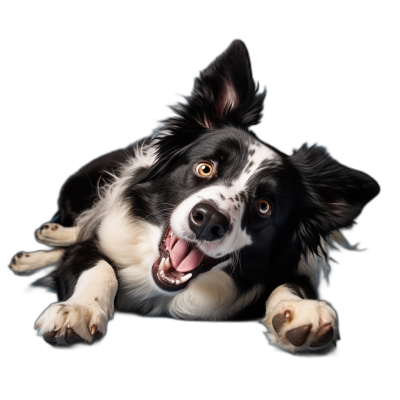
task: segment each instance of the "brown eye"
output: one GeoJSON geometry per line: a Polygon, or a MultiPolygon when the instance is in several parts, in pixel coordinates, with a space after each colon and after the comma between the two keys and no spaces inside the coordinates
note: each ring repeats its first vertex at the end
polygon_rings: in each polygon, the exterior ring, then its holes
{"type": "Polygon", "coordinates": [[[271,207],[269,202],[265,200],[260,200],[258,204],[258,209],[261,215],[264,216],[269,216],[271,212],[271,207]]]}
{"type": "Polygon", "coordinates": [[[195,168],[196,173],[202,177],[210,177],[213,171],[213,166],[211,163],[207,162],[201,162],[197,164],[195,168]]]}

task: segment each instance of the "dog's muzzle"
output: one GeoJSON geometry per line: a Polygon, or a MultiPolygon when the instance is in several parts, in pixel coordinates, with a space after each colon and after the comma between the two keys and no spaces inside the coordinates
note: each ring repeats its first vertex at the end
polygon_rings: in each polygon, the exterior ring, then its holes
{"type": "Polygon", "coordinates": [[[222,238],[229,229],[229,221],[227,217],[216,209],[210,204],[206,202],[201,202],[193,207],[189,214],[189,225],[192,231],[195,233],[197,240],[214,241],[222,238]]]}

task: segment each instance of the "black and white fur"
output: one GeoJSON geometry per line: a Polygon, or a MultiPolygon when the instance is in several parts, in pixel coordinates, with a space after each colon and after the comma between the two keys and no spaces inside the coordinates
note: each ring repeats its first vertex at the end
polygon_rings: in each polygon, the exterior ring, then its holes
{"type": "Polygon", "coordinates": [[[368,175],[341,165],[321,147],[304,145],[289,156],[258,139],[249,127],[259,122],[266,92],[260,92],[253,79],[247,49],[241,41],[234,41],[226,51],[201,73],[185,103],[172,108],[175,113],[150,137],[94,160],[70,177],[61,189],[58,211],[54,218],[36,231],[37,240],[56,248],[47,252],[17,253],[10,266],[18,274],[57,263],[57,268],[37,283],[50,286],[57,290],[59,301],[46,309],[37,321],[37,327],[49,343],[59,345],[93,341],[106,333],[106,325],[115,308],[150,315],[164,315],[176,318],[210,320],[264,318],[270,341],[286,350],[305,351],[326,349],[339,338],[336,310],[317,296],[318,277],[322,265],[327,268],[327,251],[336,243],[347,245],[339,230],[351,226],[363,207],[380,192],[378,184],[368,175]],[[159,284],[157,267],[161,262],[163,240],[168,229],[212,260],[211,270],[193,277],[181,286],[159,284]],[[203,237],[192,229],[189,219],[192,211],[200,203],[208,204],[226,223],[218,237],[203,237]],[[199,176],[195,168],[202,160],[213,164],[213,174],[209,177],[199,176]],[[260,213],[259,203],[265,199],[272,208],[267,216],[260,213]]]}

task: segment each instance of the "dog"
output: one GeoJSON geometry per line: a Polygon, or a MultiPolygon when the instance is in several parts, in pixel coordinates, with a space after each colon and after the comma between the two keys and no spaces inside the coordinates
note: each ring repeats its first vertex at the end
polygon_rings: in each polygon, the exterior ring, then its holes
{"type": "Polygon", "coordinates": [[[34,233],[38,241],[54,248],[48,251],[20,252],[13,257],[10,267],[17,275],[55,264],[57,269],[35,283],[56,289],[59,301],[49,306],[37,320],[36,328],[51,345],[69,345],[81,342],[90,343],[105,336],[107,323],[115,309],[150,315],[195,320],[238,320],[261,319],[267,328],[267,336],[272,344],[290,352],[321,351],[331,348],[339,338],[337,313],[329,303],[318,299],[317,289],[320,271],[329,272],[328,251],[337,244],[350,247],[340,230],[351,226],[366,204],[380,192],[377,182],[365,173],[347,167],[334,160],[323,147],[305,145],[288,156],[260,139],[249,129],[260,122],[266,90],[261,91],[253,79],[249,55],[243,42],[236,40],[195,79],[193,91],[186,101],[173,107],[174,116],[165,120],[153,134],[123,149],[101,156],[83,167],[66,181],[61,190],[58,203],[59,209],[51,221],[44,224],[34,233]]]}

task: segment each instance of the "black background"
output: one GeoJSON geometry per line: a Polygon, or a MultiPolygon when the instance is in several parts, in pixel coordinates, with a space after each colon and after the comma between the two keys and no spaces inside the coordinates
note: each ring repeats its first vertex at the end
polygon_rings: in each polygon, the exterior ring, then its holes
{"type": "Polygon", "coordinates": [[[11,90],[7,92],[5,112],[8,123],[3,135],[3,213],[5,232],[2,267],[4,332],[8,364],[17,367],[23,360],[34,361],[37,376],[43,373],[38,365],[47,365],[46,374],[52,373],[52,365],[63,365],[68,370],[84,372],[84,365],[93,368],[124,364],[128,373],[139,377],[175,366],[182,376],[204,380],[227,371],[238,377],[245,372],[255,377],[283,371],[290,381],[291,373],[307,372],[313,376],[332,376],[351,379],[354,371],[369,373],[377,368],[376,361],[384,350],[376,325],[382,305],[372,294],[379,288],[386,237],[381,224],[384,205],[385,139],[379,105],[382,100],[382,72],[379,61],[385,57],[377,27],[354,14],[351,18],[339,17],[333,20],[307,23],[282,20],[282,24],[242,26],[239,19],[227,29],[217,29],[210,21],[199,29],[187,26],[172,34],[166,21],[160,26],[149,24],[146,29],[131,28],[133,23],[97,23],[71,20],[58,27],[58,20],[48,24],[20,24],[11,31],[6,80],[11,90]],[[190,95],[194,77],[228,46],[234,38],[244,39],[251,54],[255,79],[268,88],[263,123],[254,129],[260,137],[288,153],[305,142],[325,145],[334,158],[347,165],[367,172],[381,184],[384,193],[366,207],[348,238],[366,251],[336,253],[329,284],[323,283],[321,296],[337,310],[343,339],[334,355],[320,358],[292,357],[268,346],[261,326],[250,324],[204,324],[140,318],[119,314],[110,322],[107,336],[100,345],[73,351],[54,350],[43,343],[33,330],[34,321],[54,299],[53,295],[28,290],[28,284],[36,278],[15,277],[7,267],[13,255],[20,251],[34,251],[44,247],[35,243],[33,232],[54,214],[59,188],[68,176],[93,158],[150,134],[171,113],[167,106],[179,101],[179,95],[190,95]]]}

